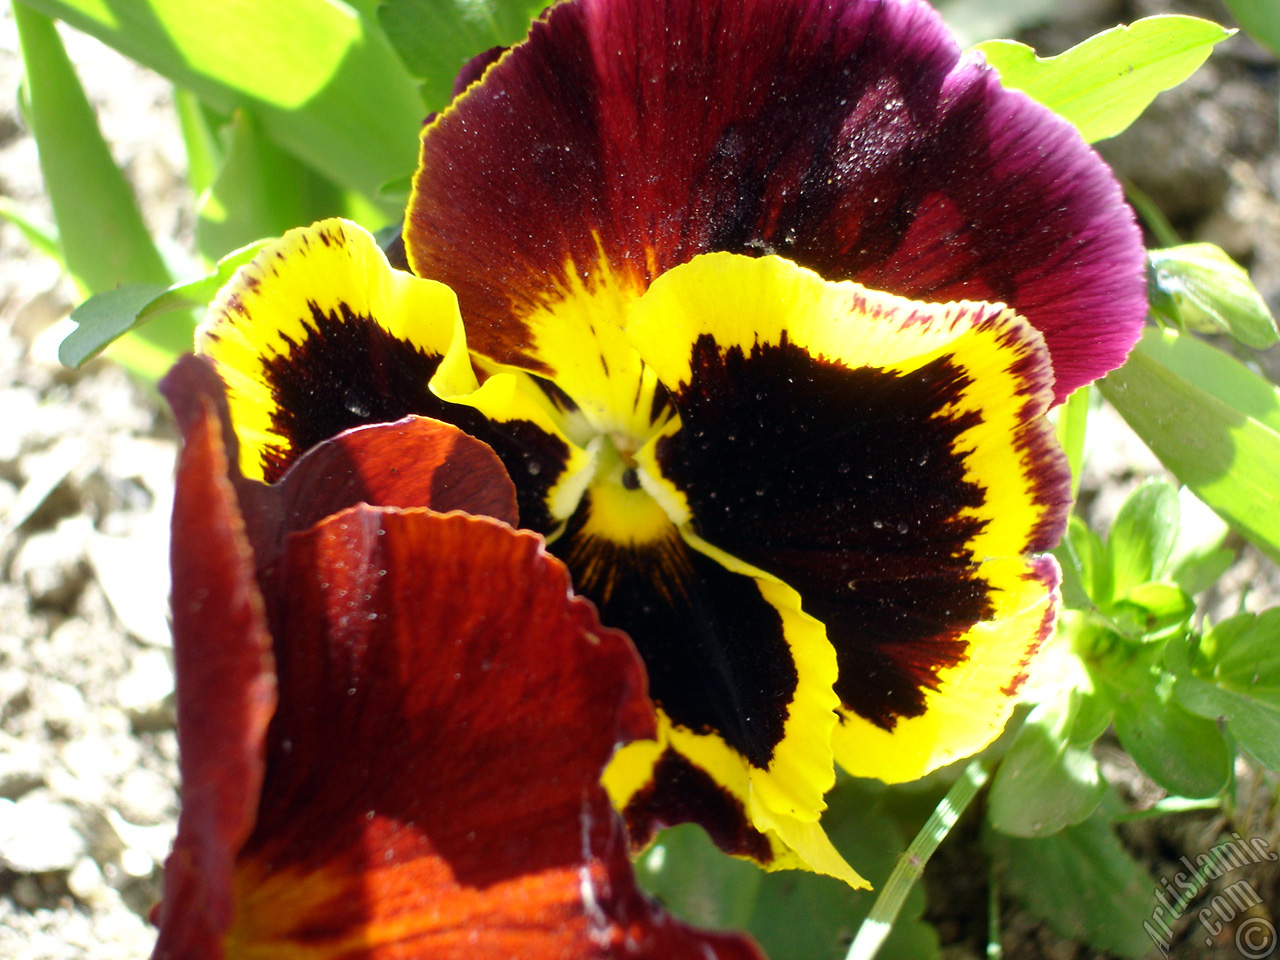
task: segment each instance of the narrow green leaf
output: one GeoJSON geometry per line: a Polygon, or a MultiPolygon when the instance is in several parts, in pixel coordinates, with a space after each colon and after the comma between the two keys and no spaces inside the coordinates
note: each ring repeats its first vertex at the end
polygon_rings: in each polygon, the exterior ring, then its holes
{"type": "MultiPolygon", "coordinates": [[[[139,324],[167,313],[206,305],[239,267],[252,259],[269,240],[261,240],[241,248],[220,260],[213,271],[201,277],[166,287],[152,284],[123,286],[92,297],[73,311],[72,318],[78,325],[59,345],[59,359],[66,367],[78,367],[139,324]]],[[[172,354],[167,361],[153,359],[147,364],[150,370],[159,362],[161,374],[173,360],[172,354]]],[[[189,339],[180,349],[189,351],[192,345],[189,339]]]]}
{"type": "Polygon", "coordinates": [[[1068,459],[1072,475],[1071,492],[1073,497],[1077,496],[1083,467],[1087,429],[1092,393],[1091,386],[1087,384],[1073,392],[1062,406],[1058,408],[1056,427],[1058,438],[1068,459]]]}
{"type": "Polygon", "coordinates": [[[113,160],[98,127],[96,118],[52,21],[18,2],[12,9],[21,44],[29,119],[39,152],[40,165],[57,224],[64,263],[85,292],[99,293],[127,283],[169,284],[169,273],[145,226],[130,187],[113,160]]]}
{"type": "Polygon", "coordinates": [[[425,110],[414,83],[374,22],[346,3],[329,0],[228,0],[198,4],[185,0],[150,0],[146,3],[106,3],[101,0],[23,0],[14,6],[28,6],[80,29],[195,93],[208,105],[227,114],[237,108],[252,108],[271,137],[296,156],[341,185],[375,198],[380,185],[414,170],[418,133],[425,110]]]}
{"type": "Polygon", "coordinates": [[[225,150],[221,165],[198,210],[197,244],[204,258],[213,261],[261,237],[281,235],[289,229],[343,213],[341,189],[306,166],[268,136],[259,120],[249,110],[237,110],[224,130],[225,150]]]}
{"type": "Polygon", "coordinates": [[[1162,479],[1152,479],[1139,486],[1123,503],[1107,539],[1107,552],[1113,571],[1115,595],[1122,599],[1137,586],[1160,578],[1165,572],[1175,542],[1179,518],[1179,502],[1175,489],[1162,479]]]}
{"type": "Polygon", "coordinates": [[[56,228],[40,223],[26,215],[6,197],[0,197],[0,218],[14,225],[23,235],[32,248],[62,264],[65,269],[56,228]]]}
{"type": "Polygon", "coordinates": [[[1191,329],[1211,333],[1226,332],[1247,346],[1257,349],[1265,349],[1280,340],[1280,331],[1265,302],[1245,270],[1215,244],[1196,243],[1148,251],[1150,279],[1155,292],[1172,301],[1173,318],[1191,329]]]}
{"type": "Polygon", "coordinates": [[[533,19],[547,4],[541,0],[388,0],[380,5],[378,15],[387,37],[411,73],[423,80],[423,98],[434,109],[442,109],[450,100],[456,74],[471,58],[495,46],[509,46],[524,38],[533,19]]]}
{"type": "Polygon", "coordinates": [[[1260,43],[1266,46],[1280,57],[1280,7],[1275,0],[1224,0],[1226,7],[1247,33],[1260,43]]]}
{"type": "Polygon", "coordinates": [[[1145,956],[1153,946],[1142,925],[1151,916],[1153,883],[1142,867],[1127,853],[1104,816],[1097,814],[1077,826],[1068,827],[1053,836],[1033,839],[1014,838],[989,830],[986,840],[1003,878],[1005,890],[1037,917],[1044,919],[1059,935],[1084,942],[1097,949],[1135,958],[1145,956]]]}
{"type": "Polygon", "coordinates": [[[939,845],[948,835],[975,796],[988,781],[989,772],[982,759],[974,759],[968,763],[911,842],[904,856],[899,857],[887,881],[879,887],[875,902],[859,928],[847,955],[847,960],[872,960],[896,930],[900,914],[913,893],[927,863],[939,845]]]}
{"type": "Polygon", "coordinates": [[[999,73],[1002,85],[1022,91],[1074,124],[1088,143],[1115,136],[1129,126],[1159,93],[1184,81],[1205,61],[1214,46],[1234,32],[1204,19],[1176,15],[1160,15],[1107,30],[1055,57],[1039,58],[1031,47],[1010,40],[992,40],[975,47],[999,73]]]}
{"type": "Polygon", "coordinates": [[[187,156],[187,181],[193,193],[198,197],[211,187],[218,170],[223,161],[223,150],[216,131],[221,124],[213,123],[210,114],[195,94],[180,87],[174,87],[174,101],[187,156]]]}
{"type": "Polygon", "coordinates": [[[1072,691],[1065,695],[1039,705],[1029,714],[994,776],[988,800],[988,818],[993,827],[1010,835],[1024,837],[1050,836],[1066,826],[1082,822],[1095,810],[1107,788],[1088,746],[1075,745],[1069,738],[1078,716],[1081,693],[1072,691]]]}
{"type": "MultiPolygon", "coordinates": [[[[868,891],[853,891],[848,885],[829,877],[793,871],[763,874],[751,919],[746,926],[768,956],[793,960],[840,960],[858,924],[867,913],[875,897],[868,891]]],[[[882,784],[860,780],[845,780],[828,795],[829,807],[822,822],[837,849],[877,888],[882,887],[908,846],[897,815],[902,805],[895,803],[892,816],[887,804],[891,795],[882,784]]],[[[937,935],[921,918],[924,908],[923,891],[916,889],[909,898],[880,960],[931,960],[938,956],[937,935]]]]}
{"type": "Polygon", "coordinates": [[[1177,246],[1182,242],[1179,234],[1162,210],[1152,198],[1130,181],[1124,180],[1124,187],[1126,198],[1137,214],[1150,235],[1160,244],[1167,247],[1177,246]]]}
{"type": "Polygon", "coordinates": [[[1101,391],[1167,468],[1205,503],[1270,556],[1280,561],[1280,428],[1280,392],[1227,355],[1191,337],[1171,331],[1150,331],[1145,335],[1124,366],[1099,383],[1101,391]]]}

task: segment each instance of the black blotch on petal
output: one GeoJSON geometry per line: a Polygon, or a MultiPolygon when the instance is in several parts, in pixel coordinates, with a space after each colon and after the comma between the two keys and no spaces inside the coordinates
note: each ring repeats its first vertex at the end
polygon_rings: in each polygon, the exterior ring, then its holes
{"type": "Polygon", "coordinates": [[[765,600],[753,581],[688,548],[673,527],[667,537],[645,544],[622,544],[580,533],[590,514],[591,498],[589,492],[561,536],[549,548],[563,559],[573,574],[575,589],[598,605],[603,622],[628,631],[648,669],[651,697],[677,725],[701,734],[716,733],[757,768],[766,769],[780,740],[799,679],[779,612],[765,600]]]}
{"type": "Polygon", "coordinates": [[[516,486],[521,525],[545,533],[555,526],[544,500],[568,461],[568,445],[525,420],[492,423],[473,408],[443,401],[427,388],[443,357],[393,336],[371,318],[354,313],[344,302],[328,313],[310,301],[310,319],[302,322],[308,333],[299,343],[284,337],[289,349],[263,361],[264,375],[272,394],[271,426],[288,442],[263,449],[264,479],[274,483],[305,450],[348,429],[362,425],[395,421],[407,415],[427,416],[453,424],[494,448],[516,486]]]}
{"type": "Polygon", "coordinates": [[[741,802],[708,774],[671,749],[666,749],[656,764],[651,779],[628,801],[623,812],[633,844],[641,847],[662,827],[691,822],[701,825],[719,848],[727,853],[749,857],[762,865],[771,862],[774,857],[768,838],[752,825],[741,802]]]}
{"type": "Polygon", "coordinates": [[[658,444],[662,472],[688,496],[694,528],[705,540],[775,575],[799,591],[805,611],[822,621],[836,650],[840,673],[835,689],[845,706],[883,727],[924,711],[924,690],[936,686],[936,673],[964,658],[963,631],[990,613],[987,583],[973,576],[974,562],[966,544],[982,529],[983,521],[960,513],[984,503],[985,490],[965,477],[964,461],[951,450],[958,436],[980,421],[978,413],[943,414],[970,383],[964,371],[945,355],[905,375],[816,358],[790,342],[722,350],[705,334],[693,345],[691,381],[674,393],[683,429],[658,444]]]}
{"type": "Polygon", "coordinates": [[[285,336],[288,349],[262,362],[274,405],[271,415],[272,428],[288,442],[263,450],[263,464],[267,482],[276,481],[295,459],[312,446],[355,426],[392,421],[413,413],[453,421],[455,417],[444,416],[446,404],[429,391],[427,386],[442,357],[393,336],[369,317],[355,314],[345,302],[327,313],[312,300],[309,319],[302,320],[308,334],[299,343],[285,336]]]}

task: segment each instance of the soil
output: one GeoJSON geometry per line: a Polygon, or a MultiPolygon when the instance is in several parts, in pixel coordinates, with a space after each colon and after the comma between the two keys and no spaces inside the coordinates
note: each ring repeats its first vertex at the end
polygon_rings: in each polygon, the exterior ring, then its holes
{"type": "MultiPolygon", "coordinates": [[[[154,393],[105,360],[68,372],[55,359],[76,291],[49,260],[32,251],[14,226],[0,225],[0,718],[0,957],[30,960],[145,957],[155,938],[148,921],[177,814],[170,642],[165,618],[167,531],[175,442],[173,427],[154,393]]],[[[1190,82],[1162,96],[1134,128],[1099,149],[1124,178],[1152,197],[1186,239],[1213,241],[1249,267],[1273,310],[1280,309],[1280,160],[1276,127],[1280,70],[1275,57],[1240,35],[1227,42],[1190,82]]],[[[192,201],[184,186],[182,153],[168,85],[87,38],[66,30],[67,43],[122,168],[133,182],[152,231],[178,251],[191,248],[192,201]]],[[[1155,878],[1167,877],[1233,831],[1280,846],[1275,778],[1240,765],[1239,808],[1137,821],[1122,828],[1123,840],[1155,878]]],[[[987,956],[988,887],[975,810],[945,842],[926,873],[929,910],[950,960],[987,956]]],[[[1134,483],[1162,468],[1117,417],[1105,410],[1091,422],[1091,454],[1081,501],[1091,521],[1104,528],[1134,483]]],[[[1057,52],[1104,27],[1169,9],[1231,22],[1217,2],[1076,0],[1023,38],[1043,52],[1057,52]]],[[[35,150],[12,101],[0,102],[0,194],[29,214],[49,221],[35,150]]],[[[1210,615],[1271,606],[1280,598],[1280,571],[1252,549],[1240,543],[1242,557],[1204,604],[1210,615]]],[[[1000,903],[1001,943],[1007,958],[1068,960],[1108,956],[1061,937],[1009,900],[1000,903]]],[[[1102,744],[1107,775],[1130,804],[1149,807],[1161,794],[1118,750],[1102,744]]],[[[1172,957],[1238,958],[1231,924],[1206,944],[1202,928],[1176,923],[1172,957]]],[[[0,9],[0,90],[16,91],[21,71],[11,11],[0,9]]],[[[1266,862],[1230,876],[1249,879],[1264,901],[1251,916],[1280,910],[1280,870],[1266,862]]],[[[1274,349],[1256,360],[1275,380],[1280,373],[1280,351],[1274,349]]],[[[1213,886],[1186,911],[1193,914],[1219,890],[1213,886]]]]}

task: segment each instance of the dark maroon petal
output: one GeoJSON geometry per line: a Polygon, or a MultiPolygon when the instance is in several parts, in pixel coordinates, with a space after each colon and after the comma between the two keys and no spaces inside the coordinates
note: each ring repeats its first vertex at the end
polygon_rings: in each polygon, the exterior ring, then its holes
{"type": "Polygon", "coordinates": [[[642,288],[658,274],[703,252],[778,253],[831,279],[855,279],[871,287],[934,302],[968,298],[1007,302],[1043,332],[1054,360],[1057,398],[1120,363],[1138,334],[1146,309],[1141,237],[1111,173],[1068,124],[1020,94],[1000,88],[993,73],[961,52],[933,10],[918,0],[573,0],[554,6],[525,43],[511,50],[423,133],[421,162],[404,230],[410,263],[420,275],[443,281],[457,291],[472,346],[493,357],[539,367],[527,319],[577,285],[594,283],[602,264],[642,288]]]}
{"type": "Polygon", "coordinates": [[[254,575],[254,563],[233,488],[227,479],[229,466],[214,405],[201,399],[185,409],[185,441],[178,463],[173,521],[172,556],[173,621],[177,708],[181,748],[182,810],[174,849],[166,864],[165,898],[156,916],[161,930],[154,957],[221,957],[221,940],[233,917],[233,868],[235,855],[252,830],[265,767],[265,733],[276,704],[276,677],[262,600],[254,575]]]}

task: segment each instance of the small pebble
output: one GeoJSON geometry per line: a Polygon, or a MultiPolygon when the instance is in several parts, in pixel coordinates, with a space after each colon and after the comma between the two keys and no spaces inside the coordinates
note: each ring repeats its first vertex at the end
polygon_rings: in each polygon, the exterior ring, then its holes
{"type": "Polygon", "coordinates": [[[66,881],[69,891],[82,902],[91,904],[102,899],[108,888],[101,870],[92,858],[86,856],[78,860],[68,875],[66,881]]]}
{"type": "Polygon", "coordinates": [[[0,798],[15,800],[38,787],[44,782],[44,771],[49,758],[45,749],[37,743],[0,734],[0,798]]]}
{"type": "Polygon", "coordinates": [[[130,670],[117,686],[116,701],[130,719],[135,729],[151,731],[172,728],[174,720],[174,711],[171,696],[174,690],[174,674],[167,652],[152,648],[137,655],[130,670]]]}
{"type": "Polygon", "coordinates": [[[70,870],[85,853],[86,844],[79,830],[75,811],[54,798],[46,791],[36,791],[16,802],[0,798],[0,862],[17,874],[31,874],[70,870]]]}

